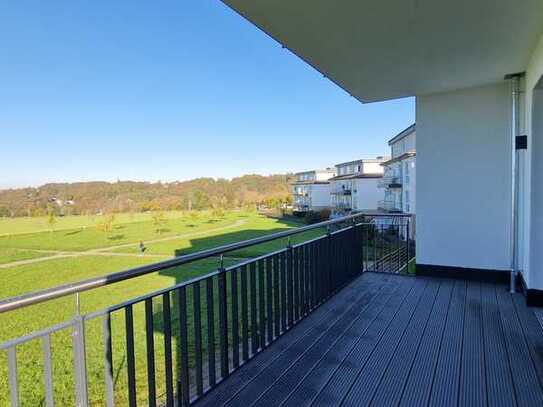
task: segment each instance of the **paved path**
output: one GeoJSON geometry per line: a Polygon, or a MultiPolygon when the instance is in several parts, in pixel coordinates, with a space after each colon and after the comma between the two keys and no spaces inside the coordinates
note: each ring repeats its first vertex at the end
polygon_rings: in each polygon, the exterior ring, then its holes
{"type": "MultiPolygon", "coordinates": [[[[18,266],[31,264],[63,258],[86,256],[108,256],[131,257],[140,257],[139,253],[117,253],[112,251],[123,248],[138,247],[139,242],[135,242],[81,251],[62,251],[34,249],[20,249],[25,250],[51,254],[51,256],[47,256],[31,259],[15,261],[10,263],[0,264],[0,269],[3,269],[18,266]]],[[[149,244],[175,240],[208,234],[208,233],[217,232],[239,227],[245,224],[247,220],[241,219],[230,225],[212,229],[210,229],[161,238],[154,239],[145,241],[145,244],[149,244]]],[[[144,254],[146,258],[168,259],[174,257],[169,255],[151,254],[144,254]]]]}

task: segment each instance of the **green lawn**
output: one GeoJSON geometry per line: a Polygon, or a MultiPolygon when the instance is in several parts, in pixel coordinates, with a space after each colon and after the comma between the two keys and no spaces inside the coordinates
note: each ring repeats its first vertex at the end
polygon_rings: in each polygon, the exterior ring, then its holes
{"type": "MultiPolygon", "coordinates": [[[[113,241],[95,228],[74,229],[24,234],[0,238],[0,258],[19,260],[33,252],[28,249],[85,250],[106,247],[115,252],[135,253],[136,247],[112,248],[118,244],[136,243],[141,239],[147,242],[148,254],[179,255],[259,236],[293,227],[299,224],[264,217],[253,213],[235,213],[213,220],[210,214],[203,214],[196,220],[171,216],[165,228],[170,230],[158,234],[151,220],[120,224],[111,235],[120,234],[124,236],[113,241]],[[180,235],[177,239],[153,243],[150,241],[180,235]]],[[[32,291],[102,275],[156,261],[152,256],[116,256],[105,254],[53,259],[1,269],[0,299],[32,291]]],[[[217,259],[209,259],[81,294],[82,313],[89,313],[215,270],[217,266],[217,259]]],[[[0,315],[0,342],[67,320],[74,315],[75,301],[72,296],[6,314],[0,315]]],[[[40,342],[34,341],[18,348],[19,375],[22,405],[40,405],[43,401],[43,369],[40,342]]],[[[63,331],[52,336],[53,356],[53,373],[55,380],[56,405],[73,405],[73,389],[71,339],[69,332],[63,331]]],[[[88,323],[86,332],[88,359],[89,394],[93,405],[103,405],[103,361],[101,320],[88,323]]],[[[112,316],[113,344],[117,405],[126,405],[126,380],[124,324],[124,314],[117,312],[112,316]]],[[[143,305],[137,305],[134,310],[138,394],[144,399],[146,392],[145,337],[143,305]]],[[[226,260],[227,265],[238,262],[240,258],[252,257],[286,246],[286,239],[231,253],[226,260]]],[[[163,342],[161,321],[161,300],[155,303],[155,327],[156,361],[163,361],[163,342]]],[[[9,399],[6,354],[0,352],[0,405],[6,405],[9,399]]],[[[162,362],[157,363],[157,378],[158,394],[163,393],[164,374],[162,362]]],[[[293,243],[319,235],[322,231],[314,231],[293,239],[293,243]]],[[[173,315],[174,332],[178,332],[176,312],[173,315]]],[[[192,307],[189,293],[187,311],[190,316],[192,307]]],[[[207,305],[204,299],[202,305],[203,313],[207,305]]]]}
{"type": "Polygon", "coordinates": [[[0,264],[10,263],[12,262],[26,260],[43,257],[50,255],[50,254],[31,250],[8,248],[0,248],[0,264]]]}
{"type": "Polygon", "coordinates": [[[196,221],[187,217],[183,218],[168,218],[165,223],[158,227],[151,221],[143,221],[128,223],[115,223],[111,232],[104,232],[95,227],[81,227],[74,229],[70,229],[13,235],[0,237],[0,248],[42,249],[51,250],[80,251],[121,245],[131,243],[136,243],[140,240],[144,241],[168,238],[179,235],[185,235],[206,230],[218,229],[237,224],[241,224],[246,220],[235,213],[231,213],[220,219],[213,219],[209,216],[201,215],[196,221]]]}
{"type": "MultiPolygon", "coordinates": [[[[42,217],[0,218],[0,235],[24,233],[33,233],[43,231],[49,231],[48,219],[47,215],[42,217]]],[[[80,215],[74,216],[56,217],[56,221],[54,225],[54,230],[72,229],[95,226],[103,221],[106,216],[100,215],[80,215]]],[[[152,220],[152,215],[149,211],[145,213],[136,213],[132,214],[126,213],[115,214],[116,223],[128,223],[148,221],[152,220]]],[[[186,213],[181,211],[169,211],[166,215],[170,218],[181,218],[186,216],[186,213]]]]}

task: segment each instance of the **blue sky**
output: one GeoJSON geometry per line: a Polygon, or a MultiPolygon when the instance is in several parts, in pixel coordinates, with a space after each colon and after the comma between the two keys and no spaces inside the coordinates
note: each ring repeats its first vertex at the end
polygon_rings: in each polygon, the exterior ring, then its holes
{"type": "Polygon", "coordinates": [[[79,180],[183,180],[203,176],[228,178],[247,173],[270,174],[324,167],[338,162],[388,153],[386,141],[414,121],[414,99],[408,99],[363,105],[300,60],[217,0],[133,1],[39,1],[5,0],[0,6],[0,188],[79,180]]]}

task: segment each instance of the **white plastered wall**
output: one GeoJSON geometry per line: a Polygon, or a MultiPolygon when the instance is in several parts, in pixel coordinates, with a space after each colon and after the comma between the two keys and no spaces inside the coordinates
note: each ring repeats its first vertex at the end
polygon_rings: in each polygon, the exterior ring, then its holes
{"type": "Polygon", "coordinates": [[[543,35],[530,59],[526,70],[525,85],[525,130],[528,137],[528,151],[523,169],[526,173],[525,193],[522,200],[524,215],[522,233],[523,247],[521,265],[528,288],[543,290],[543,35]]]}
{"type": "Polygon", "coordinates": [[[495,270],[509,270],[510,208],[510,96],[508,83],[503,82],[493,85],[425,96],[417,97],[417,170],[416,174],[417,196],[417,263],[424,264],[495,270]]]}

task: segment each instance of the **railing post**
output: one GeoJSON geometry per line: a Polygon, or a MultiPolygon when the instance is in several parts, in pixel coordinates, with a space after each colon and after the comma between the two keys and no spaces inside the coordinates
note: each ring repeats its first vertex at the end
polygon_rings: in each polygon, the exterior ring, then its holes
{"type": "Polygon", "coordinates": [[[76,399],[76,405],[79,407],[88,407],[87,377],[86,361],[85,338],[85,328],[84,319],[80,313],[80,303],[79,292],[76,295],[76,314],[74,321],[72,336],[74,363],[76,399]]]}
{"type": "Polygon", "coordinates": [[[293,266],[293,250],[290,237],[289,236],[287,240],[286,263],[286,268],[287,290],[287,327],[290,328],[292,327],[294,319],[294,293],[293,266]]]}
{"type": "Polygon", "coordinates": [[[407,273],[409,273],[410,251],[410,227],[409,229],[410,222],[410,218],[407,218],[406,221],[406,261],[407,273]]]}
{"type": "Polygon", "coordinates": [[[325,279],[327,285],[326,290],[326,297],[333,291],[332,286],[332,235],[330,226],[327,226],[327,237],[326,242],[327,240],[326,257],[326,281],[325,279]]]}
{"type": "Polygon", "coordinates": [[[219,295],[219,321],[220,335],[219,339],[220,347],[220,366],[221,376],[223,379],[227,377],[229,373],[228,343],[228,337],[227,304],[227,294],[226,271],[224,265],[224,258],[221,254],[219,262],[219,273],[218,277],[219,295]]]}

